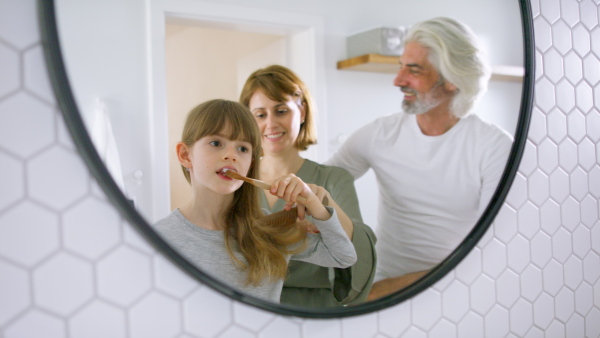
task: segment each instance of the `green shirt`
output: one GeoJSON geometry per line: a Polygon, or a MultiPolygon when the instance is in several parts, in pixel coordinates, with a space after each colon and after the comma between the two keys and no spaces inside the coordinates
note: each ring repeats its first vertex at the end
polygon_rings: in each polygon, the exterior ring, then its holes
{"type": "MultiPolygon", "coordinates": [[[[335,201],[353,222],[354,228],[352,241],[357,254],[358,260],[352,267],[344,269],[322,267],[305,262],[291,261],[288,268],[288,274],[285,280],[281,296],[281,303],[306,307],[334,307],[359,304],[365,301],[371,288],[375,273],[376,261],[375,244],[376,238],[371,228],[362,222],[358,200],[354,185],[354,178],[344,169],[337,167],[322,165],[306,159],[296,175],[306,183],[311,183],[321,186],[327,190],[335,201]]],[[[271,209],[263,192],[261,196],[261,207],[273,212],[282,211],[285,203],[282,199],[277,200],[271,209]]]]}

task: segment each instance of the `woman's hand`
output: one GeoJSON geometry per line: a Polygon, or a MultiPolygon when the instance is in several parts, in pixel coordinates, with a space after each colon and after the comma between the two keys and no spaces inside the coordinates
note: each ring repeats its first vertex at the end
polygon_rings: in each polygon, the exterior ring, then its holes
{"type": "Polygon", "coordinates": [[[287,201],[283,210],[289,210],[297,203],[298,215],[298,219],[304,220],[306,213],[320,220],[328,220],[331,216],[322,203],[322,199],[329,193],[321,187],[314,185],[310,186],[302,181],[300,178],[293,174],[289,174],[280,177],[273,182],[271,186],[270,193],[287,201]],[[297,200],[300,195],[301,201],[297,200]]]}

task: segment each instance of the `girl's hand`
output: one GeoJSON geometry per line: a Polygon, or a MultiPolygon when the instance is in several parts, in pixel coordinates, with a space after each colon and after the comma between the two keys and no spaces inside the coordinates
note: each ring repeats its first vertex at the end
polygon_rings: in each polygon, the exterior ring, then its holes
{"type": "Polygon", "coordinates": [[[277,179],[272,183],[270,193],[287,201],[283,210],[289,210],[297,203],[298,214],[298,218],[303,220],[307,212],[314,217],[320,220],[326,220],[330,218],[330,214],[321,202],[324,196],[329,194],[322,188],[312,184],[312,188],[294,174],[288,174],[277,179]],[[306,200],[298,201],[299,195],[306,200]]]}

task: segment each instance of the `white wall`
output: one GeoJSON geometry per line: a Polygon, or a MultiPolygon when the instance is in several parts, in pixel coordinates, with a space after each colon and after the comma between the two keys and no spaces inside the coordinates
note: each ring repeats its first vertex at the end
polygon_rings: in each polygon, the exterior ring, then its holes
{"type": "Polygon", "coordinates": [[[109,204],[77,154],[53,99],[43,59],[34,1],[0,1],[0,209],[0,334],[6,337],[272,337],[600,337],[600,224],[599,220],[600,178],[600,113],[593,94],[598,87],[598,74],[593,68],[598,62],[598,46],[589,43],[598,30],[598,6],[591,1],[534,1],[537,61],[535,107],[526,152],[509,196],[493,226],[471,254],[448,276],[414,299],[380,312],[345,319],[309,320],[280,316],[243,306],[187,278],[144,242],[109,204]]]}

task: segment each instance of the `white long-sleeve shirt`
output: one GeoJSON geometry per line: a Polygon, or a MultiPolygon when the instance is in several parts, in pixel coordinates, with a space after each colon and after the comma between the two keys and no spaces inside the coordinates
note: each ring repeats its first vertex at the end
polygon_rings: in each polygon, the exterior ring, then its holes
{"type": "Polygon", "coordinates": [[[439,136],[427,136],[422,133],[414,115],[399,113],[380,118],[356,131],[349,138],[326,164],[342,167],[359,179],[367,170],[373,169],[378,183],[379,197],[377,235],[378,241],[376,247],[378,258],[376,281],[434,267],[449,255],[467,235],[477,221],[493,195],[504,170],[512,144],[512,137],[497,126],[485,122],[475,115],[470,115],[462,119],[447,132],[439,136]]]}

